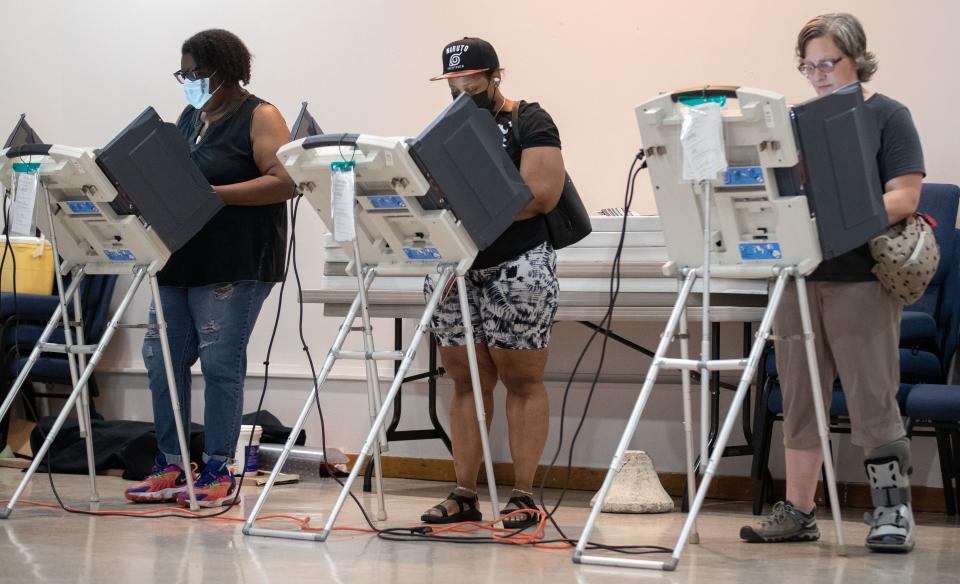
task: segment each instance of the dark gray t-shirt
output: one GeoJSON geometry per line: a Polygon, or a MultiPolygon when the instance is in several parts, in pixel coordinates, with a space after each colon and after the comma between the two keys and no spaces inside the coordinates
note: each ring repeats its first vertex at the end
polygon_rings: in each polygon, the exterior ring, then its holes
{"type": "MultiPolygon", "coordinates": [[[[895,178],[909,174],[925,174],[923,155],[919,136],[909,111],[906,106],[884,95],[876,93],[865,102],[866,107],[873,112],[880,131],[880,147],[877,153],[877,161],[882,185],[895,178]]],[[[847,282],[876,280],[871,270],[875,264],[867,244],[858,248],[824,262],[810,275],[809,280],[847,282]]]]}

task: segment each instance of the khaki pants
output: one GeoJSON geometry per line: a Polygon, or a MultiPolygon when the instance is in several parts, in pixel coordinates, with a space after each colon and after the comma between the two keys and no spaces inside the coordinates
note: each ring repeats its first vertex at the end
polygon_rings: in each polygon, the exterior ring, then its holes
{"type": "MultiPolygon", "coordinates": [[[[899,386],[899,329],[902,306],[883,290],[878,281],[864,282],[807,282],[808,299],[825,408],[829,412],[834,381],[839,374],[852,425],[851,440],[855,445],[870,449],[884,445],[904,436],[905,432],[896,397],[899,386]]],[[[773,326],[775,338],[776,362],[784,398],[784,445],[791,449],[815,448],[819,442],[795,283],[789,282],[786,287],[773,326]]]]}

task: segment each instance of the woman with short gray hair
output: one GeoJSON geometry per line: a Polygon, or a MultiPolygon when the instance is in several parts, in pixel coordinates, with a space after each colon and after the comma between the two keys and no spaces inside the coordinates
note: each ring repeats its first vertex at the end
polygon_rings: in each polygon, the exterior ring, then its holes
{"type": "MultiPolygon", "coordinates": [[[[870,529],[865,544],[872,551],[908,552],[916,539],[910,499],[910,450],[896,396],[899,386],[899,329],[902,305],[884,290],[872,271],[874,261],[867,244],[824,262],[808,278],[809,301],[824,400],[828,412],[835,379],[840,377],[851,421],[851,442],[863,448],[875,511],[866,517],[870,529]]],[[[784,399],[784,439],[786,467],[786,500],[776,503],[771,514],[755,525],[742,527],[740,535],[745,541],[759,543],[818,540],[814,499],[823,459],[818,436],[795,284],[787,287],[774,323],[776,361],[784,399]]],[[[866,35],[859,21],[851,14],[828,14],[816,17],[803,27],[797,38],[798,69],[821,97],[852,83],[869,81],[878,68],[877,58],[867,50],[866,35]]],[[[924,165],[920,141],[908,109],[899,102],[863,87],[865,106],[874,113],[880,139],[876,157],[889,224],[897,223],[917,211],[924,165]]]]}

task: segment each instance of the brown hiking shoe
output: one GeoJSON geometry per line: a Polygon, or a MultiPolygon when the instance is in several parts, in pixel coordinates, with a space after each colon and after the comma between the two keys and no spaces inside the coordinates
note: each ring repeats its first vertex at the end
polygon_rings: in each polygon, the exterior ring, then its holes
{"type": "Polygon", "coordinates": [[[752,543],[770,543],[815,541],[819,539],[820,533],[815,521],[815,507],[808,515],[796,509],[790,501],[782,501],[775,504],[771,513],[753,526],[743,526],[740,531],[740,536],[744,541],[752,543]]]}

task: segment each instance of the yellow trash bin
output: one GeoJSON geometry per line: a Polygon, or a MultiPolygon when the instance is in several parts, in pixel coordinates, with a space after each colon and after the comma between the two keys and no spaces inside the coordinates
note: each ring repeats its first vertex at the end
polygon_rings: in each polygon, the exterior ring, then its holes
{"type": "Polygon", "coordinates": [[[10,237],[10,248],[6,247],[5,237],[0,235],[0,259],[6,252],[6,257],[2,261],[2,272],[0,272],[0,292],[13,292],[14,276],[14,258],[16,266],[16,293],[21,294],[52,294],[54,285],[54,261],[52,247],[49,241],[38,237],[18,236],[10,237]]]}

